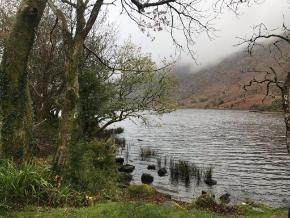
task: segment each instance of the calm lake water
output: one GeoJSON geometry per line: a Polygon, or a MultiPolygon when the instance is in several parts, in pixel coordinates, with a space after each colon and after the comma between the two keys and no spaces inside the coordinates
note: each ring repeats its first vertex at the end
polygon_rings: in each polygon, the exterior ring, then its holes
{"type": "Polygon", "coordinates": [[[125,128],[124,136],[128,143],[128,153],[124,149],[119,156],[127,157],[128,163],[135,165],[136,169],[133,173],[133,183],[140,183],[141,173],[149,173],[154,176],[153,185],[161,192],[172,195],[177,200],[190,201],[204,190],[213,192],[217,197],[226,192],[230,194],[232,202],[236,203],[248,199],[265,203],[271,206],[280,207],[290,206],[290,157],[287,153],[285,145],[283,116],[278,114],[271,114],[253,113],[244,111],[214,110],[182,109],[155,119],[149,127],[129,121],[124,122],[119,125],[125,128]],[[219,183],[211,188],[201,182],[198,186],[194,180],[189,185],[172,183],[169,175],[165,177],[159,177],[156,171],[147,170],[148,164],[157,164],[157,157],[144,160],[140,159],[140,151],[141,147],[148,147],[157,152],[158,158],[162,158],[162,165],[167,167],[170,159],[187,161],[201,167],[213,166],[213,178],[219,183]]]}

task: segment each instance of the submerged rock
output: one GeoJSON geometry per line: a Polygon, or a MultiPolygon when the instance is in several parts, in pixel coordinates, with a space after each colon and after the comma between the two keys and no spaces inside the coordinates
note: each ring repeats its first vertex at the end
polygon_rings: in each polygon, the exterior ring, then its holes
{"type": "Polygon", "coordinates": [[[212,179],[207,179],[203,182],[205,182],[205,184],[209,185],[207,186],[212,186],[217,184],[217,181],[212,179]]]}
{"type": "Polygon", "coordinates": [[[141,182],[144,184],[152,184],[153,180],[154,182],[154,177],[152,175],[145,173],[143,173],[141,177],[141,182]]]}
{"type": "Polygon", "coordinates": [[[114,160],[116,160],[116,163],[122,165],[124,162],[124,158],[120,157],[118,157],[114,160]]]}
{"type": "Polygon", "coordinates": [[[123,166],[119,167],[118,171],[119,169],[119,173],[120,172],[132,173],[134,171],[135,167],[135,166],[128,164],[124,165],[121,165],[123,166]]]}
{"type": "Polygon", "coordinates": [[[165,176],[167,173],[167,169],[165,168],[160,168],[158,171],[158,175],[161,177],[165,176]]]}
{"type": "Polygon", "coordinates": [[[156,170],[156,166],[154,165],[148,165],[147,169],[150,170],[156,170]]]}

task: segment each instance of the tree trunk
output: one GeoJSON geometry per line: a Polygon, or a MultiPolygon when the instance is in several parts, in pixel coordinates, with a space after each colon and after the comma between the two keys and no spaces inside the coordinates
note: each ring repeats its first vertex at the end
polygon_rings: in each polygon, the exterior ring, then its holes
{"type": "Polygon", "coordinates": [[[290,72],[288,72],[286,82],[285,80],[284,86],[282,92],[282,103],[284,114],[284,119],[286,127],[286,142],[288,153],[290,153],[290,117],[289,102],[289,98],[290,92],[289,94],[290,88],[290,72]]]}
{"type": "Polygon", "coordinates": [[[62,110],[60,122],[60,132],[58,149],[56,153],[54,162],[55,166],[55,170],[61,171],[66,162],[67,156],[67,147],[71,141],[73,129],[75,128],[75,120],[76,111],[79,99],[79,86],[78,77],[81,66],[83,54],[83,39],[76,39],[71,42],[66,42],[65,59],[65,69],[64,67],[65,75],[65,88],[64,86],[65,93],[62,106],[62,110]]]}
{"type": "Polygon", "coordinates": [[[3,117],[1,133],[2,156],[6,158],[12,158],[19,161],[28,159],[30,155],[30,149],[32,138],[32,108],[28,85],[27,64],[29,55],[33,45],[37,29],[46,5],[46,0],[22,0],[16,15],[15,21],[6,44],[5,49],[0,68],[1,110],[3,117]]]}

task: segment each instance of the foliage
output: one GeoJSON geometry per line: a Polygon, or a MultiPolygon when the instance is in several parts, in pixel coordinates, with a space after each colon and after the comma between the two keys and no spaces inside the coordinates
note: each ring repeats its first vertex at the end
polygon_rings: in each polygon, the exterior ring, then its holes
{"type": "Polygon", "coordinates": [[[148,113],[160,114],[170,112],[175,109],[175,102],[172,93],[175,84],[175,80],[169,75],[171,68],[169,66],[159,70],[156,65],[152,60],[150,56],[142,54],[138,48],[128,41],[124,46],[115,50],[114,58],[116,67],[120,70],[113,71],[108,69],[101,63],[97,61],[91,61],[85,68],[79,77],[80,85],[80,111],[79,115],[84,132],[90,137],[102,131],[110,125],[128,118],[136,117],[142,119],[145,112],[148,113]]]}
{"type": "Polygon", "coordinates": [[[282,99],[275,99],[274,102],[273,100],[271,104],[272,110],[277,111],[281,111],[282,109],[282,99]]]}
{"type": "Polygon", "coordinates": [[[204,209],[209,208],[213,208],[217,206],[217,203],[214,196],[213,195],[209,193],[206,193],[201,195],[196,199],[195,204],[195,206],[198,208],[202,208],[204,209]]]}
{"type": "Polygon", "coordinates": [[[105,78],[102,78],[100,70],[96,75],[96,72],[91,70],[92,71],[84,71],[80,74],[79,78],[80,86],[80,113],[79,117],[83,132],[87,135],[88,138],[91,138],[97,134],[99,124],[106,116],[106,111],[110,110],[112,98],[114,98],[113,88],[113,84],[106,82],[105,78]]]}
{"type": "Polygon", "coordinates": [[[145,184],[141,184],[143,185],[130,185],[128,188],[128,193],[133,197],[142,197],[151,196],[155,194],[156,192],[156,191],[152,186],[145,184]]]}
{"type": "Polygon", "coordinates": [[[69,148],[68,166],[64,173],[65,180],[71,183],[74,188],[81,191],[87,191],[94,194],[98,192],[100,194],[109,195],[114,194],[116,187],[117,175],[116,177],[115,147],[111,141],[100,140],[98,141],[93,141],[89,142],[81,141],[70,145],[69,148]]]}
{"type": "Polygon", "coordinates": [[[52,178],[53,178],[51,173],[48,167],[42,166],[36,163],[24,163],[20,165],[16,165],[14,162],[7,160],[1,160],[0,167],[0,205],[3,209],[7,209],[17,207],[21,207],[27,205],[33,205],[62,206],[67,204],[75,206],[81,203],[82,196],[74,192],[67,186],[56,187],[56,185],[52,178]]]}
{"type": "Polygon", "coordinates": [[[282,102],[281,98],[279,98],[272,101],[273,102],[269,105],[261,104],[256,104],[251,107],[250,110],[265,111],[282,111],[282,102]]]}
{"type": "Polygon", "coordinates": [[[207,210],[218,213],[227,214],[237,214],[239,210],[238,209],[236,206],[227,205],[223,203],[217,203],[215,197],[215,195],[211,193],[203,192],[193,203],[193,207],[199,209],[207,210]]]}

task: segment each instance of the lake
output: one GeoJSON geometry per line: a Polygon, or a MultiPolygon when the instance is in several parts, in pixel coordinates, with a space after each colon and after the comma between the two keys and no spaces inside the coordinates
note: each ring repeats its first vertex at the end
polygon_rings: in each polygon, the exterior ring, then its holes
{"type": "Polygon", "coordinates": [[[199,196],[202,190],[210,191],[218,197],[226,192],[230,194],[232,202],[236,203],[247,200],[259,201],[275,207],[281,207],[290,206],[290,157],[287,153],[285,144],[283,116],[279,114],[254,113],[245,111],[215,110],[183,109],[159,117],[151,117],[154,121],[147,126],[130,121],[125,121],[117,125],[124,127],[126,131],[121,135],[127,139],[127,150],[123,150],[119,155],[127,158],[127,162],[136,166],[133,176],[133,183],[140,183],[141,173],[149,173],[154,176],[153,186],[161,192],[169,194],[177,200],[190,201],[195,197],[199,196]],[[163,177],[159,177],[156,171],[147,170],[148,164],[157,164],[157,158],[162,159],[162,164],[167,167],[169,159],[182,160],[193,163],[202,168],[213,167],[213,179],[217,180],[217,185],[210,187],[202,182],[198,184],[194,181],[186,185],[182,182],[171,182],[170,175],[163,177]],[[145,159],[140,158],[140,148],[149,147],[157,153],[156,157],[145,159]]]}

